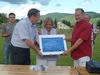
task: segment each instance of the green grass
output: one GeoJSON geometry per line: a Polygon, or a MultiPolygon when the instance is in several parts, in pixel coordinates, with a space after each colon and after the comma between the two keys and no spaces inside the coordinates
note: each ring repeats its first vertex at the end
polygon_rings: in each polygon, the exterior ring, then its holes
{"type": "MultiPolygon", "coordinates": [[[[3,45],[4,45],[4,38],[3,38],[0,36],[0,64],[2,64],[3,63],[3,45]]],[[[1,35],[1,34],[0,34],[1,35]]]]}
{"type": "MultiPolygon", "coordinates": [[[[100,32],[97,36],[97,37],[95,41],[95,43],[93,55],[93,59],[99,62],[100,62],[100,32]]],[[[60,57],[57,61],[57,65],[60,66],[73,66],[73,61],[71,57],[70,56],[70,55],[66,56],[60,56],[60,57]]],[[[4,41],[4,37],[3,39],[0,35],[0,64],[3,64],[3,49],[4,41]]],[[[36,52],[35,54],[34,50],[31,49],[31,55],[30,53],[31,57],[31,64],[34,65],[36,64],[36,52]]],[[[71,38],[71,34],[72,30],[59,30],[59,33],[62,34],[64,33],[66,36],[66,38],[71,38]]],[[[70,48],[70,43],[67,43],[67,47],[70,48]]],[[[9,63],[10,65],[10,61],[9,59],[9,63]]]]}
{"type": "Polygon", "coordinates": [[[100,33],[99,33],[96,38],[95,41],[94,49],[93,54],[93,59],[99,62],[100,62],[100,33]]]}

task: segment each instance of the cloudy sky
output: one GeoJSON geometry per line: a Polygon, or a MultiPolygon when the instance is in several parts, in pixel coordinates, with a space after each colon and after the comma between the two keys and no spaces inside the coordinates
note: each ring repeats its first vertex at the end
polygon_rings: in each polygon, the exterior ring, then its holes
{"type": "Polygon", "coordinates": [[[25,18],[27,15],[27,13],[30,8],[36,8],[40,10],[41,11],[41,15],[44,15],[48,13],[55,12],[70,13],[74,13],[74,10],[77,8],[82,8],[86,11],[93,11],[99,13],[100,13],[100,0],[0,0],[0,13],[5,13],[9,14],[10,12],[14,12],[16,14],[16,18],[20,18],[18,19],[25,18]]]}

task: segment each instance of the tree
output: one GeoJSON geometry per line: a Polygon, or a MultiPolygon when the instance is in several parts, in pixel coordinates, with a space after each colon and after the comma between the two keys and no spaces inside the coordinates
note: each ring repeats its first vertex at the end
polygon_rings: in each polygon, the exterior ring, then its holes
{"type": "Polygon", "coordinates": [[[38,21],[40,22],[37,23],[37,27],[42,28],[42,23],[43,23],[42,19],[38,21]]]}
{"type": "Polygon", "coordinates": [[[99,28],[100,31],[100,20],[98,20],[97,25],[99,28]]]}
{"type": "Polygon", "coordinates": [[[16,19],[16,21],[15,19],[16,23],[20,21],[20,19],[16,19]]]}
{"type": "Polygon", "coordinates": [[[54,22],[54,26],[55,24],[54,28],[57,28],[57,21],[55,17],[54,22]]]}
{"type": "Polygon", "coordinates": [[[62,20],[63,23],[71,27],[72,27],[70,22],[66,20],[62,20]]]}
{"type": "Polygon", "coordinates": [[[0,30],[1,28],[3,23],[6,23],[8,21],[7,16],[7,14],[1,13],[0,14],[0,30]]]}
{"type": "Polygon", "coordinates": [[[1,13],[0,14],[0,24],[5,23],[8,21],[7,16],[7,14],[1,13]]]}
{"type": "Polygon", "coordinates": [[[41,18],[40,23],[41,26],[43,22],[41,18]]]}

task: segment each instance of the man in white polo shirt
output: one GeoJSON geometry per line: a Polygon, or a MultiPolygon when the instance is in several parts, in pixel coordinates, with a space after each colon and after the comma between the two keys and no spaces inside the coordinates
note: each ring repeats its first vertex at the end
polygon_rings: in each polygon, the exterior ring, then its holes
{"type": "Polygon", "coordinates": [[[36,26],[36,24],[40,18],[40,11],[34,8],[33,8],[29,10],[27,15],[28,17],[18,22],[15,27],[14,30],[11,41],[12,46],[11,51],[11,64],[25,65],[29,65],[30,63],[30,49],[31,47],[34,51],[35,49],[35,51],[38,55],[42,56],[42,55],[39,49],[34,45],[34,41],[38,40],[38,32],[36,26]]]}

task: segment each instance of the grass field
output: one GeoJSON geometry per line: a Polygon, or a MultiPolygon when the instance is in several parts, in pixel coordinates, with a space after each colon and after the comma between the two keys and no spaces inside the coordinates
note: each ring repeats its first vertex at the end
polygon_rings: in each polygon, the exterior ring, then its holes
{"type": "MultiPolygon", "coordinates": [[[[100,34],[99,32],[95,41],[95,43],[93,55],[93,59],[99,62],[100,62],[100,34]]],[[[71,57],[70,56],[70,55],[66,56],[60,56],[60,57],[57,61],[57,65],[64,66],[68,65],[66,66],[72,66],[73,65],[73,61],[71,57]]],[[[3,51],[4,37],[3,39],[0,35],[0,64],[3,64],[3,51]]],[[[72,30],[59,30],[60,34],[62,34],[62,33],[66,35],[66,38],[71,38],[71,34],[72,30]]],[[[34,65],[36,64],[36,56],[35,58],[36,55],[34,51],[32,49],[31,52],[31,64],[34,65]]],[[[70,43],[67,43],[67,47],[69,48],[70,47],[70,43]]],[[[10,63],[10,58],[9,60],[9,65],[10,63]]]]}

